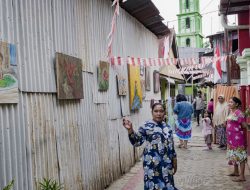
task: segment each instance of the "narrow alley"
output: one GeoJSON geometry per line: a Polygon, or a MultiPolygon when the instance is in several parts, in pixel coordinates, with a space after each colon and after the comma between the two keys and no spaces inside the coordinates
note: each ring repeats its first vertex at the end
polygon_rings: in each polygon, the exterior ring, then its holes
{"type": "MultiPolygon", "coordinates": [[[[250,179],[249,168],[246,168],[246,177],[247,181],[243,183],[239,183],[231,181],[230,177],[226,175],[231,172],[232,168],[227,165],[226,155],[226,151],[218,149],[217,145],[213,145],[213,151],[203,151],[206,147],[202,136],[200,127],[193,127],[193,136],[192,140],[188,145],[188,150],[180,149],[176,147],[177,154],[178,160],[178,168],[177,172],[175,176],[175,181],[176,187],[180,190],[244,190],[250,190],[250,179]]],[[[138,162],[130,171],[120,179],[114,182],[107,190],[143,190],[143,175],[142,162],[138,162]]],[[[176,145],[177,143],[177,139],[175,139],[176,145]]]]}

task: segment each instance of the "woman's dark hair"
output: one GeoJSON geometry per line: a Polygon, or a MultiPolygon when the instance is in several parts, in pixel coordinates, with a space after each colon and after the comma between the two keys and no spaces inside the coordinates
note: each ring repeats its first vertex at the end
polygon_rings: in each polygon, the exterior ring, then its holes
{"type": "Polygon", "coordinates": [[[213,101],[213,98],[211,98],[210,101],[213,101]]]}
{"type": "Polygon", "coordinates": [[[234,102],[237,104],[237,107],[240,107],[242,104],[240,99],[236,97],[231,97],[231,98],[233,101],[234,102]]]}
{"type": "Polygon", "coordinates": [[[176,102],[178,102],[187,101],[187,97],[186,99],[185,95],[181,94],[178,94],[176,97],[176,102]]]}
{"type": "Polygon", "coordinates": [[[164,104],[159,103],[161,102],[157,102],[153,104],[152,107],[152,112],[157,105],[163,106],[162,107],[164,110],[165,112],[165,109],[163,105],[164,104]]]}

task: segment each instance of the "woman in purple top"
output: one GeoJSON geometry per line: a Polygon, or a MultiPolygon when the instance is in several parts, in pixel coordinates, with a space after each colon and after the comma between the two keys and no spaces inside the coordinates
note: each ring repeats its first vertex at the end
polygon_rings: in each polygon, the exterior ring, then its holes
{"type": "Polygon", "coordinates": [[[212,120],[213,116],[214,109],[214,105],[213,98],[211,99],[210,100],[207,107],[207,113],[208,113],[211,120],[212,120]]]}

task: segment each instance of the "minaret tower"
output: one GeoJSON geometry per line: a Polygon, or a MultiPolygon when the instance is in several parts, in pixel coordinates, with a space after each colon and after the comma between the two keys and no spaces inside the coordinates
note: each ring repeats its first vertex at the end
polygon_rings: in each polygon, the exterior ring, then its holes
{"type": "Polygon", "coordinates": [[[179,0],[179,4],[180,14],[177,15],[178,19],[178,33],[177,37],[178,41],[178,46],[181,47],[187,47],[202,48],[203,46],[202,24],[202,17],[200,13],[200,4],[199,0],[179,0]]]}

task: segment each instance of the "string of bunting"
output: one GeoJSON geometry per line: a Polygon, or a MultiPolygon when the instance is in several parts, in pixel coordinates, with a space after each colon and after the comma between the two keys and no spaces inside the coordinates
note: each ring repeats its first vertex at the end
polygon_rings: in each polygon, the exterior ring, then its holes
{"type": "MultiPolygon", "coordinates": [[[[119,0],[114,0],[112,6],[116,5],[114,13],[111,24],[111,30],[108,36],[108,44],[107,57],[112,66],[120,66],[126,64],[130,64],[140,66],[158,66],[175,65],[179,62],[182,67],[181,69],[173,68],[175,69],[169,70],[170,73],[191,74],[201,74],[197,76],[195,76],[193,80],[207,76],[212,74],[214,72],[210,69],[204,70],[205,67],[212,63],[216,63],[219,59],[221,62],[226,61],[227,57],[228,56],[214,57],[205,57],[197,58],[144,58],[126,57],[128,58],[116,57],[112,56],[112,46],[115,32],[116,28],[116,22],[117,18],[119,15],[119,10],[120,6],[119,4],[119,0]]],[[[128,0],[124,0],[121,2],[125,2],[128,0]]]]}
{"type": "MultiPolygon", "coordinates": [[[[110,57],[112,54],[112,47],[114,36],[115,31],[116,27],[116,20],[119,15],[119,10],[120,6],[119,4],[119,0],[114,0],[112,6],[112,8],[115,4],[116,5],[113,17],[112,18],[111,26],[111,30],[108,36],[108,48],[107,57],[110,57]]],[[[124,0],[121,2],[125,2],[128,0],[124,0]]]]}
{"type": "Polygon", "coordinates": [[[199,62],[199,58],[139,58],[131,57],[123,58],[118,56],[118,57],[111,56],[110,61],[111,65],[117,65],[130,64],[140,66],[140,65],[149,66],[156,66],[173,65],[177,65],[177,63],[179,60],[181,64],[183,67],[181,68],[185,68],[188,70],[192,70],[193,68],[198,69],[204,68],[205,66],[220,60],[221,62],[226,61],[227,57],[228,56],[214,57],[202,57],[200,58],[201,60],[199,62]],[[200,63],[201,61],[201,64],[197,64],[200,63]]]}

